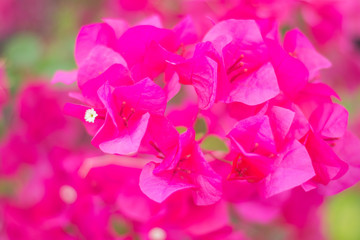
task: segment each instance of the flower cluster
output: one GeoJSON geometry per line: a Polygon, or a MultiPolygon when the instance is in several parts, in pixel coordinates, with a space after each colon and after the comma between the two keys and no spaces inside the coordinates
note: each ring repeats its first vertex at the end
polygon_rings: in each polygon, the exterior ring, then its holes
{"type": "MultiPolygon", "coordinates": [[[[332,101],[339,97],[329,86],[321,82],[321,70],[331,66],[330,62],[316,51],[308,39],[297,29],[288,31],[282,42],[276,23],[270,20],[225,20],[215,24],[204,34],[199,34],[191,18],[186,17],[171,29],[163,28],[156,19],[150,18],[135,26],[129,26],[124,20],[106,19],[101,23],[84,26],[77,37],[74,56],[79,69],[70,72],[58,71],[52,82],[77,83],[80,91],[69,94],[75,100],[65,105],[64,112],[81,120],[92,138],[91,143],[109,156],[92,158],[90,163],[83,165],[85,179],[91,178],[103,201],[116,204],[122,220],[127,227],[130,221],[133,231],[153,239],[174,238],[179,234],[206,239],[210,233],[213,239],[240,238],[241,233],[231,226],[225,206],[231,204],[241,216],[250,222],[267,222],[280,216],[292,224],[313,229],[316,213],[313,209],[321,203],[323,196],[340,192],[359,181],[360,155],[357,147],[359,140],[347,130],[348,114],[344,107],[332,101]],[[296,198],[309,199],[307,204],[297,202],[296,198]]],[[[307,231],[299,231],[290,236],[304,238],[307,231]]]]}

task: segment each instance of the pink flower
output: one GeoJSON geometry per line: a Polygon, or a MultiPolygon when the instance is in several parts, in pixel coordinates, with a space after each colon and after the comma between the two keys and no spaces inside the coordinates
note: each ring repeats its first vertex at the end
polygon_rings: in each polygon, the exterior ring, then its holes
{"type": "Polygon", "coordinates": [[[248,105],[256,105],[264,102],[276,96],[279,92],[276,76],[272,65],[270,61],[268,48],[263,39],[259,28],[255,21],[251,20],[229,20],[218,23],[204,36],[203,42],[210,41],[221,59],[213,59],[218,62],[219,68],[218,72],[219,76],[218,81],[217,99],[221,99],[227,102],[241,102],[248,105]]]}
{"type": "Polygon", "coordinates": [[[290,114],[278,107],[274,107],[271,115],[257,116],[252,117],[239,121],[228,136],[232,141],[234,150],[236,155],[233,161],[233,167],[229,177],[231,179],[240,179],[247,180],[251,182],[260,182],[262,189],[262,193],[267,197],[274,195],[293,188],[302,184],[313,177],[315,175],[310,158],[305,147],[296,140],[284,140],[289,131],[294,115],[290,114]],[[277,137],[277,143],[275,143],[274,132],[277,137]]]}
{"type": "Polygon", "coordinates": [[[313,128],[314,132],[309,132],[309,133],[305,140],[306,147],[312,159],[313,165],[317,176],[313,179],[313,183],[320,183],[326,186],[330,181],[335,180],[343,176],[348,170],[348,166],[346,157],[342,160],[332,148],[332,144],[336,144],[337,140],[342,138],[346,131],[348,115],[347,111],[339,105],[335,104],[322,104],[312,114],[309,120],[313,128]]]}
{"type": "Polygon", "coordinates": [[[188,129],[184,134],[180,135],[179,142],[176,147],[176,151],[171,154],[163,156],[164,160],[160,163],[152,162],[148,163],[144,168],[140,177],[140,186],[143,192],[150,198],[157,202],[162,202],[177,191],[188,189],[190,190],[197,205],[208,205],[217,202],[221,197],[221,178],[214,171],[204,158],[203,154],[200,149],[198,144],[194,140],[194,132],[192,129],[188,129]]]}
{"type": "Polygon", "coordinates": [[[303,62],[307,68],[309,72],[309,78],[312,79],[316,76],[321,69],[329,68],[332,64],[327,59],[317,52],[311,43],[297,28],[286,33],[284,40],[284,48],[289,54],[303,62]]]}
{"type": "Polygon", "coordinates": [[[197,44],[192,58],[182,62],[175,62],[177,72],[180,77],[180,82],[184,84],[192,84],[197,92],[200,109],[208,109],[213,105],[215,101],[236,102],[240,102],[249,105],[255,105],[260,104],[276,96],[279,92],[277,81],[271,62],[268,49],[263,39],[259,28],[255,21],[251,20],[228,20],[216,24],[205,36],[202,43],[197,44]]]}
{"type": "Polygon", "coordinates": [[[71,104],[65,105],[65,111],[69,114],[77,117],[83,120],[88,125],[95,124],[95,134],[93,138],[92,143],[103,151],[108,153],[125,154],[135,153],[138,149],[142,139],[146,131],[149,119],[151,115],[163,115],[166,107],[166,100],[165,95],[161,88],[154,83],[149,79],[145,79],[129,86],[120,86],[112,88],[108,81],[97,90],[97,98],[100,100],[102,107],[96,98],[92,98],[99,104],[97,108],[88,107],[71,104]]]}

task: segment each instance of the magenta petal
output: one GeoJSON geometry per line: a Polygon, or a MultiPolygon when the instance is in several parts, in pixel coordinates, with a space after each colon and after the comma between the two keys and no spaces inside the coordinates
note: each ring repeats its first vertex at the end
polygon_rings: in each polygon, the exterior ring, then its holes
{"type": "Polygon", "coordinates": [[[133,66],[132,70],[132,74],[136,80],[140,80],[146,77],[148,77],[152,79],[156,78],[159,74],[163,73],[168,65],[168,63],[171,63],[183,61],[182,57],[169,51],[162,46],[158,43],[152,40],[148,45],[142,57],[140,62],[133,66]]]}
{"type": "Polygon", "coordinates": [[[331,63],[324,57],[317,52],[310,42],[297,28],[286,33],[284,40],[284,49],[288,52],[292,53],[305,64],[309,71],[310,75],[310,79],[316,76],[319,70],[330,67],[331,63]]]}
{"type": "Polygon", "coordinates": [[[266,197],[270,197],[274,195],[293,188],[302,184],[310,179],[315,176],[315,174],[309,154],[307,152],[305,147],[297,141],[295,141],[287,145],[283,152],[279,155],[275,161],[275,170],[268,175],[265,180],[263,185],[264,189],[264,194],[266,197]]]}
{"type": "Polygon", "coordinates": [[[174,151],[167,153],[164,160],[160,164],[150,163],[148,164],[148,168],[144,169],[140,178],[140,186],[144,193],[154,200],[160,202],[166,199],[168,196],[177,191],[188,188],[192,188],[191,192],[193,196],[195,204],[200,205],[209,205],[221,200],[222,190],[221,192],[222,185],[221,176],[216,173],[205,159],[198,144],[194,141],[195,133],[194,129],[189,129],[186,132],[180,135],[179,145],[175,147],[174,151]]]}
{"type": "Polygon", "coordinates": [[[114,46],[116,42],[116,38],[114,30],[106,23],[98,23],[94,24],[87,25],[82,27],[77,37],[75,47],[75,58],[77,65],[81,65],[87,57],[91,49],[98,45],[109,46],[109,47],[114,46]]]}
{"type": "Polygon", "coordinates": [[[327,85],[323,83],[308,83],[302,92],[313,95],[318,95],[326,97],[330,97],[333,96],[340,100],[342,99],[338,96],[338,95],[332,88],[327,85]]]}
{"type": "Polygon", "coordinates": [[[166,84],[164,88],[164,92],[165,92],[167,97],[167,101],[169,101],[176,95],[177,95],[181,88],[181,84],[179,82],[179,78],[178,74],[169,70],[165,71],[165,80],[166,84]]]}
{"type": "Polygon", "coordinates": [[[212,169],[209,163],[205,160],[202,152],[199,146],[196,146],[193,151],[192,161],[191,166],[193,173],[193,181],[196,183],[197,187],[192,193],[194,197],[194,200],[197,205],[208,205],[213,204],[221,199],[222,193],[222,180],[220,176],[212,169]]]}
{"type": "MultiPolygon", "coordinates": [[[[221,180],[219,177],[215,178],[213,176],[209,176],[199,175],[196,179],[198,185],[198,189],[197,191],[193,191],[194,200],[196,204],[200,206],[209,205],[213,204],[220,200],[222,195],[221,186],[221,180]]],[[[214,176],[216,176],[215,173],[214,176]]]]}
{"type": "Polygon", "coordinates": [[[312,126],[316,132],[320,134],[323,138],[328,139],[341,138],[345,134],[348,122],[348,113],[346,109],[340,105],[335,103],[327,103],[320,106],[314,111],[310,117],[309,121],[312,126]]]}
{"type": "Polygon", "coordinates": [[[142,61],[144,55],[148,47],[153,40],[158,43],[168,51],[174,51],[176,47],[175,48],[176,40],[175,42],[176,37],[173,31],[167,29],[163,29],[148,25],[142,25],[140,26],[136,26],[129,29],[119,38],[118,43],[118,48],[120,53],[125,59],[130,69],[137,63],[142,61]]]}
{"type": "Polygon", "coordinates": [[[349,169],[346,174],[335,181],[331,181],[327,186],[321,188],[327,195],[331,195],[336,194],[350,187],[359,182],[360,178],[360,140],[352,133],[347,131],[343,137],[339,140],[335,142],[334,150],[339,156],[342,159],[349,164],[349,169]]]}
{"type": "Polygon", "coordinates": [[[275,106],[270,109],[269,114],[270,125],[271,125],[276,143],[278,143],[278,147],[281,142],[285,140],[285,138],[290,130],[292,124],[295,116],[294,112],[288,109],[276,106],[275,106]]]}
{"type": "Polygon", "coordinates": [[[267,45],[268,45],[272,63],[274,67],[278,81],[280,89],[286,94],[291,97],[294,97],[295,94],[305,87],[308,81],[309,77],[309,72],[304,64],[299,60],[295,58],[290,56],[280,45],[280,44],[272,40],[267,40],[267,45]]]}
{"type": "Polygon", "coordinates": [[[149,78],[146,78],[130,86],[122,86],[115,88],[113,93],[116,100],[120,103],[123,101],[132,106],[136,111],[149,112],[150,114],[163,115],[165,111],[166,105],[166,97],[164,92],[161,87],[156,84],[149,78]]]}
{"type": "Polygon", "coordinates": [[[97,45],[92,49],[79,67],[78,74],[78,84],[80,88],[90,79],[97,77],[105,71],[114,64],[120,64],[127,68],[126,60],[123,59],[121,55],[111,49],[101,45],[97,45]]]}
{"type": "Polygon", "coordinates": [[[112,119],[109,115],[110,114],[106,114],[104,121],[103,119],[103,124],[98,130],[94,136],[91,142],[94,146],[99,147],[100,144],[106,141],[113,139],[117,137],[119,131],[115,125],[112,119]]]}
{"type": "Polygon", "coordinates": [[[114,126],[118,127],[118,122],[120,122],[120,117],[118,113],[117,112],[117,108],[112,95],[112,91],[108,82],[104,82],[106,83],[100,87],[97,92],[98,95],[108,114],[111,118],[113,122],[114,126]]]}
{"type": "Polygon", "coordinates": [[[182,44],[186,45],[195,43],[198,39],[195,26],[193,21],[191,17],[189,16],[187,16],[181,20],[173,29],[174,33],[178,36],[179,40],[178,45],[182,44]]]}
{"type": "Polygon", "coordinates": [[[124,155],[136,153],[138,150],[142,140],[145,134],[150,116],[150,113],[145,113],[138,119],[133,119],[129,121],[128,126],[120,130],[116,129],[111,120],[107,120],[104,125],[99,131],[92,141],[94,145],[98,145],[101,150],[106,153],[113,154],[120,154],[124,155]]]}
{"type": "Polygon", "coordinates": [[[237,80],[232,84],[230,89],[232,89],[226,101],[227,103],[234,102],[240,102],[251,106],[260,104],[277,96],[280,92],[278,85],[276,76],[273,67],[270,62],[262,66],[256,71],[252,73],[244,79],[237,80]]]}
{"type": "Polygon", "coordinates": [[[247,118],[238,122],[227,136],[233,139],[243,147],[246,152],[251,153],[256,149],[258,151],[265,151],[265,153],[276,153],[275,143],[270,124],[268,116],[255,116],[247,118]]]}
{"type": "Polygon", "coordinates": [[[88,102],[95,106],[102,106],[102,102],[99,98],[98,93],[99,88],[106,82],[108,82],[110,86],[114,87],[132,85],[133,81],[127,68],[120,64],[113,64],[103,73],[98,76],[87,81],[82,85],[80,87],[81,91],[87,102],[88,102]]]}
{"type": "Polygon", "coordinates": [[[192,184],[184,181],[182,181],[171,171],[155,175],[153,172],[157,163],[151,162],[145,165],[141,173],[140,178],[140,185],[141,191],[151,199],[155,201],[160,203],[167,199],[170,195],[177,191],[196,187],[192,184]]]}
{"type": "Polygon", "coordinates": [[[165,155],[170,152],[173,153],[174,149],[176,149],[179,142],[179,134],[174,126],[166,117],[153,115],[151,116],[148,124],[148,128],[145,136],[143,140],[144,145],[150,145],[149,147],[154,154],[159,154],[153,146],[155,143],[155,147],[161,150],[165,155]]]}
{"type": "Polygon", "coordinates": [[[334,152],[330,146],[315,133],[310,132],[306,143],[306,147],[309,154],[312,160],[314,169],[316,173],[316,175],[313,180],[322,184],[328,184],[332,180],[334,180],[344,175],[348,169],[348,165],[339,158],[334,152]]]}
{"type": "Polygon", "coordinates": [[[199,108],[205,110],[210,108],[214,104],[216,96],[217,86],[217,63],[209,57],[201,56],[196,56],[190,60],[176,66],[176,68],[180,77],[180,81],[184,84],[191,84],[193,85],[198,96],[199,108]]]}
{"type": "Polygon", "coordinates": [[[245,40],[243,44],[254,45],[263,43],[263,39],[260,30],[258,26],[254,20],[239,20],[229,19],[231,20],[226,20],[219,23],[212,27],[210,31],[204,37],[203,41],[209,41],[213,43],[217,52],[221,53],[223,48],[232,41],[235,40],[240,41],[245,40]]]}
{"type": "Polygon", "coordinates": [[[199,110],[197,105],[192,103],[188,103],[183,105],[181,109],[178,109],[180,108],[170,110],[168,114],[167,113],[167,117],[174,125],[175,126],[184,126],[188,128],[192,128],[194,125],[196,121],[198,114],[199,110]]]}
{"type": "Polygon", "coordinates": [[[286,55],[282,61],[275,69],[279,82],[280,89],[285,92],[288,96],[292,96],[305,87],[308,81],[309,77],[309,73],[303,63],[293,57],[286,55]]]}
{"type": "Polygon", "coordinates": [[[307,119],[302,111],[297,105],[293,104],[292,105],[292,112],[293,110],[295,114],[294,117],[293,122],[290,129],[288,136],[289,138],[300,139],[304,137],[309,131],[310,129],[310,124],[309,124],[307,119]]]}

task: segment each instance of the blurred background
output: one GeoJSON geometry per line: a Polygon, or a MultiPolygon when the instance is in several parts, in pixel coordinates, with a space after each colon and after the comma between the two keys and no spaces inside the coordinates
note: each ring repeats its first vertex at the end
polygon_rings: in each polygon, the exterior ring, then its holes
{"type": "MultiPolygon", "coordinates": [[[[309,37],[320,52],[332,61],[333,67],[323,72],[323,80],[337,91],[342,99],[342,103],[350,113],[350,124],[356,134],[360,137],[360,16],[360,1],[347,0],[341,1],[281,1],[277,0],[257,1],[235,1],[227,0],[217,1],[143,0],[16,0],[0,0],[0,59],[5,68],[7,79],[6,87],[8,91],[9,97],[2,111],[0,123],[0,139],[6,132],[12,120],[16,95],[26,83],[35,81],[49,82],[57,69],[70,70],[76,68],[73,54],[74,44],[78,31],[82,25],[98,22],[103,18],[122,18],[134,24],[146,17],[155,15],[164,22],[165,27],[172,27],[179,19],[188,14],[195,18],[205,17],[196,15],[196,8],[208,13],[206,17],[221,19],[222,17],[247,18],[256,17],[277,19],[283,32],[295,27],[299,28],[309,37]],[[283,11],[285,5],[291,11],[283,11]]],[[[327,200],[322,210],[324,230],[329,239],[338,240],[360,240],[360,189],[358,185],[327,200]]],[[[0,196],[6,195],[7,191],[0,182],[0,196]]]]}

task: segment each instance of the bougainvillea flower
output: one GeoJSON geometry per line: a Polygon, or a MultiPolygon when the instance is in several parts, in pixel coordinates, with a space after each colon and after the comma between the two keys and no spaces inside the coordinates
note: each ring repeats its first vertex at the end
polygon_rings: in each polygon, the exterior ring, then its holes
{"type": "Polygon", "coordinates": [[[229,134],[231,138],[235,139],[237,143],[241,145],[244,150],[249,153],[256,151],[256,152],[261,153],[268,154],[272,154],[276,153],[276,148],[274,138],[270,124],[269,117],[265,115],[266,116],[255,116],[247,118],[238,122],[229,134]]]}
{"type": "MultiPolygon", "coordinates": [[[[343,161],[339,157],[333,150],[329,144],[324,141],[319,134],[310,131],[307,137],[305,145],[308,152],[311,158],[312,162],[316,175],[312,181],[326,185],[332,180],[335,180],[344,175],[348,169],[348,165],[343,161]]],[[[308,184],[307,187],[311,187],[308,184]]]]}
{"type": "Polygon", "coordinates": [[[281,149],[284,143],[285,144],[286,144],[286,140],[287,138],[291,139],[292,138],[288,135],[295,120],[296,113],[293,111],[289,109],[277,106],[274,106],[268,110],[268,114],[270,123],[274,137],[275,143],[277,147],[277,149],[281,149]]]}
{"type": "Polygon", "coordinates": [[[75,47],[75,59],[78,66],[82,65],[82,64],[89,54],[94,47],[101,45],[109,48],[116,49],[116,45],[117,39],[128,27],[126,22],[121,20],[109,19],[105,19],[105,23],[99,23],[87,25],[82,27],[77,37],[75,47]]]}
{"type": "Polygon", "coordinates": [[[345,108],[338,104],[334,103],[328,103],[320,105],[317,109],[315,109],[310,117],[309,122],[313,128],[315,132],[321,135],[322,138],[327,139],[334,139],[341,138],[345,134],[348,122],[348,113],[345,108]]]}
{"type": "Polygon", "coordinates": [[[327,85],[323,83],[308,83],[296,96],[294,100],[294,102],[298,108],[300,108],[301,112],[308,120],[311,115],[315,109],[317,109],[320,105],[328,103],[332,103],[332,97],[335,97],[340,100],[340,98],[337,94],[332,88],[327,85]]]}
{"type": "MultiPolygon", "coordinates": [[[[65,104],[64,112],[80,119],[92,137],[92,144],[107,154],[103,156],[98,150],[83,149],[86,154],[96,154],[82,162],[83,158],[70,159],[71,152],[66,146],[77,149],[80,141],[63,142],[63,137],[53,146],[58,138],[52,132],[62,132],[60,108],[48,95],[39,100],[34,92],[30,95],[31,101],[21,101],[20,118],[23,122],[16,132],[9,134],[0,147],[0,154],[7,162],[0,167],[0,175],[9,176],[17,172],[24,163],[38,169],[30,171],[28,184],[18,190],[20,203],[31,205],[31,201],[44,203],[44,208],[26,231],[33,231],[35,223],[43,223],[47,217],[56,229],[70,227],[69,235],[89,239],[131,239],[136,238],[156,240],[185,238],[198,239],[243,239],[237,225],[229,219],[241,220],[245,231],[255,223],[269,224],[285,229],[285,238],[308,238],[307,230],[312,230],[299,215],[303,209],[306,218],[314,217],[313,226],[319,227],[312,205],[316,210],[324,195],[336,193],[358,182],[360,165],[358,149],[359,140],[347,131],[348,112],[331,98],[339,96],[329,87],[320,81],[320,70],[329,67],[330,63],[316,51],[307,38],[297,29],[288,32],[281,44],[279,26],[275,19],[258,19],[260,15],[280,16],[278,8],[284,0],[250,1],[246,3],[229,2],[229,6],[238,6],[239,12],[231,11],[219,1],[213,1],[214,13],[207,5],[208,25],[201,19],[203,12],[195,13],[197,21],[193,22],[191,17],[185,17],[170,30],[163,27],[175,22],[165,21],[173,12],[154,14],[155,3],[149,0],[145,9],[149,17],[142,20],[130,18],[139,24],[132,27],[122,20],[104,18],[103,23],[88,25],[82,28],[76,41],[75,58],[78,68],[70,72],[58,72],[52,81],[68,84],[77,81],[79,91],[68,94],[78,104],[65,104]],[[226,20],[227,16],[241,16],[246,19],[252,16],[257,20],[226,20]],[[294,229],[287,230],[278,220],[294,225],[294,229]],[[22,197],[29,193],[27,189],[35,189],[26,202],[22,197]],[[298,197],[307,200],[310,206],[306,208],[306,202],[297,203],[298,197]],[[259,1],[261,10],[251,5],[259,1]],[[47,135],[55,136],[49,144],[47,135]],[[208,31],[203,37],[195,34],[208,31]],[[270,11],[261,13],[268,5],[270,11]],[[45,150],[37,145],[45,143],[45,150]],[[19,147],[25,151],[15,152],[19,147]],[[43,182],[43,173],[48,180],[43,182]],[[299,209],[292,209],[298,203],[299,209]],[[49,199],[42,201],[43,195],[49,199]],[[217,18],[227,12],[223,18],[217,18]]],[[[176,1],[178,9],[173,9],[178,18],[186,15],[180,8],[189,8],[190,4],[176,1]]],[[[292,1],[284,10],[303,4],[292,1]]],[[[196,9],[206,4],[199,3],[194,5],[196,9]]]]}
{"type": "Polygon", "coordinates": [[[217,73],[218,65],[215,61],[208,57],[203,54],[203,50],[201,45],[197,45],[195,50],[194,55],[191,59],[187,60],[176,65],[176,70],[179,75],[180,79],[180,83],[185,84],[193,85],[197,94],[198,98],[198,102],[199,108],[205,110],[210,108],[214,103],[216,98],[217,88],[217,80],[218,76],[217,73]]]}
{"type": "Polygon", "coordinates": [[[222,59],[217,61],[221,70],[217,70],[220,75],[217,83],[218,89],[218,94],[217,99],[222,99],[228,102],[241,102],[250,105],[256,105],[264,102],[274,97],[279,93],[279,89],[274,69],[270,61],[268,49],[263,39],[259,28],[255,21],[251,20],[226,20],[215,25],[205,36],[203,42],[210,41],[222,59]]]}
{"type": "Polygon", "coordinates": [[[311,159],[305,147],[296,140],[291,143],[287,145],[283,151],[276,157],[273,168],[274,169],[266,178],[264,184],[264,196],[269,197],[287,190],[291,189],[304,183],[310,179],[315,176],[315,174],[311,159]]]}
{"type": "Polygon", "coordinates": [[[271,39],[267,39],[266,42],[269,48],[269,52],[271,57],[271,61],[274,67],[278,81],[279,86],[282,91],[288,96],[293,97],[299,91],[305,87],[308,81],[309,77],[309,72],[304,64],[298,59],[292,56],[282,48],[279,42],[271,39]]]}
{"type": "MultiPolygon", "coordinates": [[[[280,121],[272,121],[271,125],[268,116],[256,116],[248,118],[238,122],[234,129],[230,132],[228,136],[232,141],[234,150],[238,154],[233,161],[233,167],[228,179],[238,179],[247,180],[253,182],[260,182],[262,186],[264,196],[268,197],[290,189],[300,185],[312,178],[315,174],[312,165],[311,160],[304,146],[295,140],[284,145],[278,150],[276,147],[273,134],[273,128],[281,136],[286,136],[286,132],[290,130],[290,125],[285,123],[276,128],[276,124],[280,121]]],[[[290,114],[288,119],[293,119],[294,115],[290,114]]],[[[273,115],[271,119],[277,119],[273,115]]],[[[275,108],[275,111],[280,109],[275,108]]]]}
{"type": "Polygon", "coordinates": [[[123,65],[126,69],[127,65],[123,57],[118,53],[111,49],[101,45],[97,45],[97,46],[93,48],[87,56],[79,67],[77,80],[79,88],[81,89],[82,85],[88,81],[99,76],[104,72],[110,67],[115,64],[123,65]]]}
{"type": "Polygon", "coordinates": [[[170,155],[164,156],[164,160],[160,163],[152,162],[148,163],[144,168],[140,176],[140,186],[143,192],[150,198],[157,202],[162,202],[177,191],[188,189],[192,192],[194,200],[197,205],[208,205],[217,202],[221,197],[221,178],[214,171],[206,161],[198,145],[194,140],[195,135],[193,129],[188,129],[188,131],[182,134],[180,137],[176,152],[170,155]]]}
{"type": "Polygon", "coordinates": [[[332,65],[327,59],[318,53],[310,42],[297,28],[286,33],[284,40],[284,48],[289,54],[303,62],[309,71],[309,76],[312,80],[318,73],[322,69],[328,68],[332,65]]]}
{"type": "Polygon", "coordinates": [[[122,34],[117,43],[118,51],[121,55],[126,61],[129,69],[136,68],[141,69],[142,60],[147,53],[149,47],[152,42],[156,42],[163,48],[173,53],[177,49],[176,42],[176,37],[173,31],[167,29],[163,29],[148,25],[143,25],[141,26],[137,26],[130,28],[122,34]]]}
{"type": "Polygon", "coordinates": [[[129,232],[129,234],[138,234],[147,236],[150,238],[160,232],[167,238],[171,238],[178,235],[180,229],[182,234],[189,235],[195,237],[201,237],[221,229],[225,226],[229,225],[226,203],[222,201],[206,206],[199,206],[194,203],[191,192],[179,192],[172,195],[161,204],[155,202],[142,193],[139,186],[139,176],[143,166],[140,162],[148,161],[145,159],[120,156],[119,157],[101,156],[92,158],[93,163],[97,162],[97,164],[92,164],[88,171],[84,172],[85,181],[89,191],[94,192],[104,200],[107,204],[115,204],[117,207],[117,213],[126,221],[124,227],[131,228],[131,224],[135,224],[136,233],[129,232]]]}
{"type": "Polygon", "coordinates": [[[352,186],[359,181],[360,164],[359,145],[360,141],[355,135],[348,131],[346,131],[341,139],[335,140],[330,143],[333,147],[334,152],[342,159],[347,163],[349,168],[347,172],[341,177],[335,181],[331,181],[328,185],[324,186],[319,186],[319,190],[327,195],[331,195],[336,194],[352,186]]]}
{"type": "MultiPolygon", "coordinates": [[[[338,141],[344,142],[343,138],[346,132],[346,130],[348,115],[347,111],[339,105],[334,103],[326,103],[321,105],[316,109],[315,109],[310,117],[309,121],[312,126],[313,130],[308,133],[305,140],[305,144],[308,151],[311,156],[316,175],[312,181],[305,185],[305,189],[310,189],[316,187],[317,183],[328,185],[333,180],[335,180],[343,176],[348,170],[349,166],[347,162],[348,157],[341,159],[338,154],[343,151],[346,153],[346,150],[339,150],[339,146],[336,153],[333,147],[336,146],[338,141]]],[[[356,142],[356,137],[349,141],[349,150],[352,149],[352,143],[356,142]]],[[[354,158],[353,162],[356,162],[357,158],[354,158]]]]}
{"type": "Polygon", "coordinates": [[[71,104],[65,105],[65,111],[70,115],[80,118],[88,125],[94,124],[98,128],[94,137],[92,143],[103,151],[108,153],[127,154],[136,152],[146,131],[149,119],[151,115],[163,115],[166,105],[166,98],[162,89],[149,79],[145,79],[133,85],[125,86],[119,86],[113,89],[107,81],[97,92],[98,96],[102,103],[101,109],[71,104]]]}

